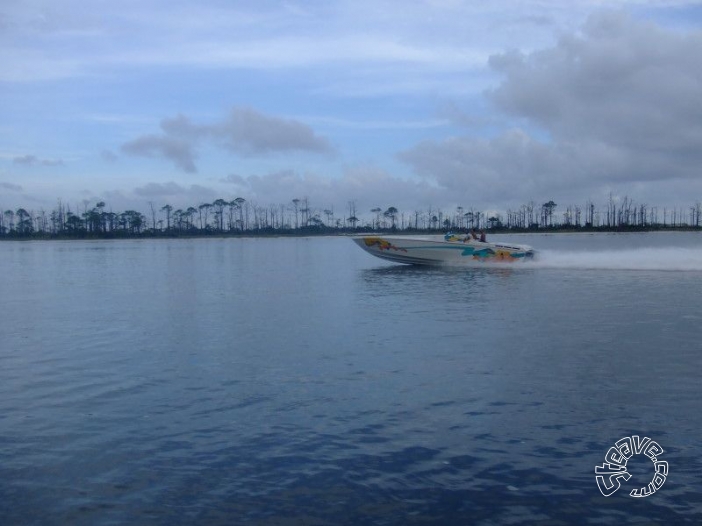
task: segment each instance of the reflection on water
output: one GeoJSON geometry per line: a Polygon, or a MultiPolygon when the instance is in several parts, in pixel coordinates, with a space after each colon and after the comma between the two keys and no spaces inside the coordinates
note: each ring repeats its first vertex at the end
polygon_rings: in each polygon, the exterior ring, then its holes
{"type": "Polygon", "coordinates": [[[287,524],[505,524],[544,521],[559,523],[696,522],[702,517],[699,499],[700,446],[698,273],[571,268],[422,268],[392,265],[370,257],[346,239],[230,240],[1,244],[0,268],[6,277],[0,297],[0,481],[0,522],[10,524],[287,524]],[[671,476],[662,489],[643,503],[624,494],[605,498],[598,491],[593,472],[615,440],[634,434],[649,436],[663,445],[671,476]]]}

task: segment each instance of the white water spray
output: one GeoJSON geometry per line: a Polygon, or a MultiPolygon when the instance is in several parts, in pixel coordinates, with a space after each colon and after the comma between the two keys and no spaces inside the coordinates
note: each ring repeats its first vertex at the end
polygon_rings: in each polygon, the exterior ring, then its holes
{"type": "Polygon", "coordinates": [[[697,271],[702,272],[702,248],[690,248],[668,247],[666,248],[645,248],[614,250],[586,251],[564,251],[548,250],[538,251],[535,260],[524,263],[531,268],[582,269],[609,270],[683,271],[697,271]]]}

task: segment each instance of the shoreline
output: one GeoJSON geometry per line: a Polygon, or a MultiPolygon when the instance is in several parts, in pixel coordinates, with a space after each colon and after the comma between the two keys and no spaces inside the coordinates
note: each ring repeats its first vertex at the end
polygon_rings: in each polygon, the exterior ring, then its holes
{"type": "MultiPolygon", "coordinates": [[[[43,241],[76,240],[171,239],[222,238],[240,238],[313,237],[346,237],[360,235],[409,235],[436,236],[443,235],[448,231],[466,235],[470,229],[450,229],[446,230],[424,229],[385,229],[379,230],[357,229],[339,229],[318,227],[316,228],[303,228],[295,230],[271,231],[224,232],[214,231],[199,232],[187,231],[147,231],[136,233],[130,233],[118,231],[103,233],[90,232],[58,233],[32,233],[27,235],[14,233],[0,235],[0,241],[43,241]]],[[[606,234],[697,232],[702,232],[702,227],[686,225],[673,227],[660,225],[647,227],[592,227],[570,228],[555,227],[551,228],[516,229],[498,228],[486,229],[487,235],[582,234],[606,234]]]]}

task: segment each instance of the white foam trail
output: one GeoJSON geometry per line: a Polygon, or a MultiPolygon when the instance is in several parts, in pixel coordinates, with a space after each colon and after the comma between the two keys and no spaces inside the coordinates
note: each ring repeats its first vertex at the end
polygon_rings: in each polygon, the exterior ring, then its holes
{"type": "Polygon", "coordinates": [[[599,251],[562,251],[548,250],[538,251],[537,256],[534,260],[526,263],[529,267],[540,268],[562,268],[585,269],[618,270],[692,271],[702,271],[702,248],[682,248],[671,247],[667,248],[647,248],[599,251]]]}

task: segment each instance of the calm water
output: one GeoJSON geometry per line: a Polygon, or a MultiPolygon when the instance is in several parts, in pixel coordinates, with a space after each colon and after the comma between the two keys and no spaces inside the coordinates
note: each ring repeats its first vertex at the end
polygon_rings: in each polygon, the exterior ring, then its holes
{"type": "Polygon", "coordinates": [[[371,257],[345,238],[281,239],[238,239],[0,243],[0,524],[75,525],[152,524],[361,525],[570,523],[702,522],[702,234],[672,234],[512,236],[541,250],[539,262],[506,268],[438,269],[397,266],[371,257]],[[628,464],[632,479],[610,498],[601,495],[593,471],[618,439],[632,435],[649,436],[663,447],[670,473],[662,489],[647,498],[631,498],[628,491],[648,484],[654,465],[639,455],[628,464]]]}

